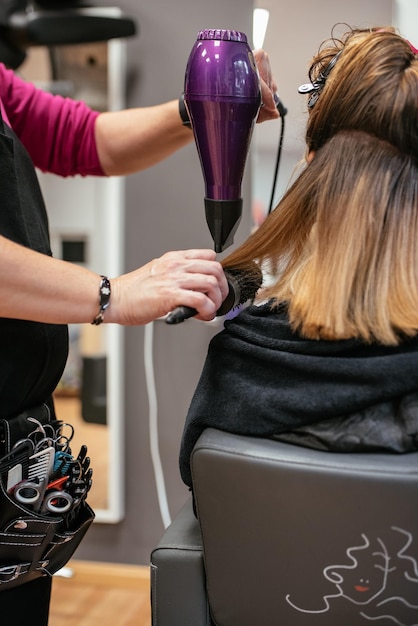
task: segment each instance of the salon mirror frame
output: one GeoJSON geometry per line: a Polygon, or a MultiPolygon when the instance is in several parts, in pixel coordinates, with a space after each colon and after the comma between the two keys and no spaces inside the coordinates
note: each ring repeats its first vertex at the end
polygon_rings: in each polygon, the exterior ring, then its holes
{"type": "MultiPolygon", "coordinates": [[[[84,235],[78,224],[84,219],[87,225],[87,267],[98,273],[112,277],[120,275],[123,271],[125,181],[124,177],[75,177],[63,178],[37,171],[48,213],[53,255],[62,259],[62,242],[66,238],[76,240],[84,235]]],[[[64,76],[52,81],[50,89],[56,93],[63,89],[69,93],[61,93],[86,102],[97,110],[118,110],[124,108],[126,65],[126,43],[121,39],[96,44],[56,47],[56,61],[72,66],[64,69],[64,76]],[[67,72],[78,74],[77,65],[85,63],[85,73],[80,67],[80,82],[76,76],[73,86],[67,72]],[[95,59],[98,59],[95,77],[91,80],[91,72],[95,71],[95,59]],[[101,90],[106,92],[104,99],[101,90]]],[[[105,479],[107,491],[107,506],[98,508],[91,502],[96,515],[95,523],[117,523],[123,519],[125,510],[124,413],[124,339],[123,328],[115,324],[105,324],[101,326],[78,325],[77,329],[88,331],[89,336],[96,332],[104,335],[106,370],[105,420],[107,427],[107,475],[105,479]]],[[[50,55],[50,50],[38,48],[32,52],[20,71],[22,77],[44,88],[49,88],[43,83],[44,77],[39,78],[39,69],[50,55]]],[[[96,479],[94,455],[90,455],[93,472],[93,486],[96,479]]],[[[57,418],[63,420],[58,406],[57,418]]]]}

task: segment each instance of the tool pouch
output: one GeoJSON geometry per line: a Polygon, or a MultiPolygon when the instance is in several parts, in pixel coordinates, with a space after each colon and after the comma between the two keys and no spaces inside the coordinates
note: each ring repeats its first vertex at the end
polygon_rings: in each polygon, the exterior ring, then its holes
{"type": "MultiPolygon", "coordinates": [[[[76,507],[64,514],[53,514],[34,511],[15,500],[7,490],[7,472],[3,469],[0,474],[0,591],[12,588],[31,581],[42,576],[51,576],[66,564],[72,556],[94,519],[94,513],[83,497],[78,503],[76,507]]],[[[8,420],[0,419],[1,452],[5,455],[9,453],[15,443],[29,435],[34,426],[26,417],[30,416],[35,417],[40,423],[45,424],[50,420],[50,413],[46,404],[8,420]]]]}

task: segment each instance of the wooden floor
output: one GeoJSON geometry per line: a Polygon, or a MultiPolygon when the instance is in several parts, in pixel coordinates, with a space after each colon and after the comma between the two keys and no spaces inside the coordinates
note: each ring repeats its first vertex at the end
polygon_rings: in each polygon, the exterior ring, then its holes
{"type": "Polygon", "coordinates": [[[72,560],[68,565],[73,575],[69,578],[54,575],[49,626],[151,626],[149,567],[96,563],[72,560]]]}

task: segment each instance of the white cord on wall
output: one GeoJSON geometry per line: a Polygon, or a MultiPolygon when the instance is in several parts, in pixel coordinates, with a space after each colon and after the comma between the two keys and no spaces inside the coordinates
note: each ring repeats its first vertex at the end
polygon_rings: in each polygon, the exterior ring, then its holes
{"type": "Polygon", "coordinates": [[[171,523],[171,518],[169,510],[163,471],[159,450],[158,423],[158,418],[157,397],[155,383],[153,357],[153,339],[154,321],[145,326],[144,333],[144,361],[146,384],[149,406],[149,427],[150,449],[153,466],[160,512],[164,527],[167,528],[171,523]]]}

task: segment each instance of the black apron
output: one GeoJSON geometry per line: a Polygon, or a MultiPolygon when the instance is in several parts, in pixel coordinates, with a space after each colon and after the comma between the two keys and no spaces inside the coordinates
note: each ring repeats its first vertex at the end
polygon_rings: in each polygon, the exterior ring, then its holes
{"type": "MultiPolygon", "coordinates": [[[[50,397],[62,375],[68,353],[68,331],[66,326],[10,319],[0,318],[0,417],[9,418],[28,408],[44,402],[50,403],[50,397]]],[[[51,255],[47,215],[35,169],[28,153],[13,131],[0,119],[0,234],[17,243],[44,254],[51,255]]],[[[36,285],[38,278],[35,274],[33,280],[36,285]]]]}
{"type": "MultiPolygon", "coordinates": [[[[8,546],[9,537],[5,532],[5,527],[11,527],[14,545],[18,546],[18,554],[6,553],[0,563],[11,565],[2,572],[4,586],[0,594],[0,614],[8,617],[9,626],[28,624],[32,626],[47,626],[52,576],[43,575],[40,565],[47,567],[50,575],[63,566],[73,554],[93,520],[94,513],[83,499],[69,525],[58,516],[46,517],[34,512],[22,512],[21,507],[8,498],[3,489],[1,506],[3,546],[8,546]],[[4,520],[15,516],[19,519],[23,516],[30,531],[22,530],[23,536],[17,536],[12,522],[4,524],[4,520]],[[28,543],[27,532],[37,538],[36,544],[28,543]],[[23,568],[22,559],[28,561],[23,568]]],[[[37,416],[46,412],[47,419],[54,419],[52,394],[63,373],[68,354],[68,326],[0,318],[0,424],[3,428],[0,434],[0,447],[12,445],[19,432],[26,413],[37,416]]],[[[0,115],[0,235],[31,249],[51,256],[47,216],[35,169],[28,153],[13,131],[3,122],[0,115]]],[[[33,280],[36,286],[38,278],[35,274],[33,280]]]]}

